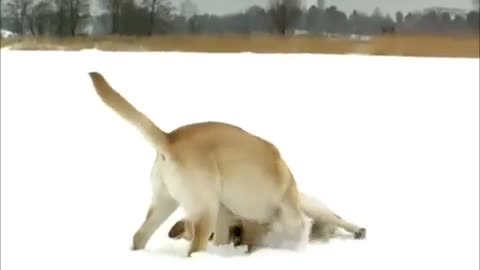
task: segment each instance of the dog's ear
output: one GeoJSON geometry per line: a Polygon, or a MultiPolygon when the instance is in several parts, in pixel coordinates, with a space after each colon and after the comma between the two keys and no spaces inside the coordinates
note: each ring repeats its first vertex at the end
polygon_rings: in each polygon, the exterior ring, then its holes
{"type": "Polygon", "coordinates": [[[185,221],[183,220],[179,220],[181,221],[178,221],[173,225],[168,234],[169,237],[172,238],[178,238],[182,236],[185,232],[185,221]]]}

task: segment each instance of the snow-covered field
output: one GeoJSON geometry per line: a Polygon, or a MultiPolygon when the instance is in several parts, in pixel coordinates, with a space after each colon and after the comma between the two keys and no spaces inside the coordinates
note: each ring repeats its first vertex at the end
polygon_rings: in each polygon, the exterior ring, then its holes
{"type": "Polygon", "coordinates": [[[452,269],[473,270],[479,268],[479,59],[452,59],[317,55],[200,54],[162,53],[51,52],[1,51],[1,269],[176,269],[206,267],[210,269],[274,269],[281,267],[300,269],[452,269]],[[167,239],[167,230],[183,214],[179,210],[162,226],[149,243],[147,251],[131,252],[129,248],[133,234],[145,216],[149,200],[149,173],[154,153],[137,131],[106,107],[94,93],[87,71],[100,71],[128,99],[167,131],[194,121],[215,120],[236,124],[275,143],[293,170],[301,190],[307,191],[326,203],[343,217],[368,229],[367,240],[335,239],[327,243],[313,243],[304,251],[265,250],[249,255],[230,247],[210,248],[208,252],[186,259],[187,242],[167,239]]]}

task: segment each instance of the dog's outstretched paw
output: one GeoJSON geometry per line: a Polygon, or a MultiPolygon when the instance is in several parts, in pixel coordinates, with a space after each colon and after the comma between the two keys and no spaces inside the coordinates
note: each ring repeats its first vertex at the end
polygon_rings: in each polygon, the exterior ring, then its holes
{"type": "Polygon", "coordinates": [[[365,228],[361,228],[360,230],[354,233],[354,239],[365,239],[366,237],[366,230],[365,228]]]}

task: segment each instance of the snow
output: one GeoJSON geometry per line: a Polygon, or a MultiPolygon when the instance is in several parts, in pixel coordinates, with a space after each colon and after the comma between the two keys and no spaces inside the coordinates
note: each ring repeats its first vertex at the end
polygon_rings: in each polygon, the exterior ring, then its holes
{"type": "Polygon", "coordinates": [[[320,269],[479,269],[479,70],[478,59],[459,59],[318,55],[154,53],[111,53],[92,50],[77,52],[35,52],[10,50],[1,52],[1,258],[1,269],[170,269],[187,268],[229,269],[290,267],[320,269]],[[246,256],[243,248],[215,247],[186,259],[188,242],[167,239],[167,230],[183,215],[179,210],[167,220],[151,240],[146,251],[129,251],[133,234],[145,217],[149,199],[149,175],[154,153],[139,133],[104,105],[95,94],[86,72],[98,70],[128,99],[167,131],[187,123],[208,120],[224,121],[238,125],[275,143],[289,164],[301,189],[321,200],[344,218],[367,228],[367,240],[338,238],[326,243],[311,243],[304,251],[293,251],[264,249],[246,256]]]}

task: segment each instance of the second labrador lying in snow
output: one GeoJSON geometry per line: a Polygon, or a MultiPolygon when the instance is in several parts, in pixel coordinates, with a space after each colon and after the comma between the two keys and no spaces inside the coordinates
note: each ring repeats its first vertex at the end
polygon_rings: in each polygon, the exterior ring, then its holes
{"type": "MultiPolygon", "coordinates": [[[[215,245],[224,245],[232,243],[236,246],[246,245],[249,253],[262,247],[279,247],[284,239],[277,239],[269,237],[267,224],[261,224],[257,222],[242,219],[226,209],[222,207],[219,211],[217,225],[214,232],[210,235],[210,240],[213,240],[215,245]],[[228,238],[215,238],[217,231],[219,235],[228,235],[228,238]]],[[[309,235],[309,240],[327,240],[333,237],[336,230],[340,228],[352,234],[354,239],[364,239],[366,236],[366,229],[360,227],[341,218],[325,205],[321,202],[309,196],[304,193],[300,193],[300,197],[301,207],[307,218],[311,219],[312,224],[309,231],[305,232],[309,235]]],[[[174,239],[184,239],[189,241],[193,238],[192,226],[192,222],[185,218],[176,222],[169,231],[168,236],[174,239]]]]}

